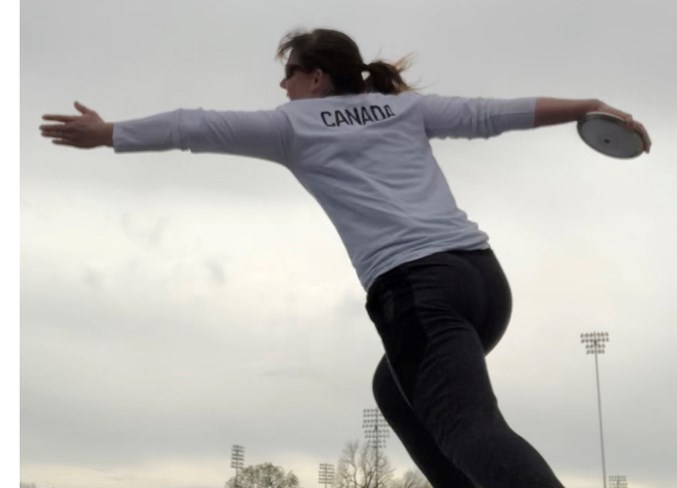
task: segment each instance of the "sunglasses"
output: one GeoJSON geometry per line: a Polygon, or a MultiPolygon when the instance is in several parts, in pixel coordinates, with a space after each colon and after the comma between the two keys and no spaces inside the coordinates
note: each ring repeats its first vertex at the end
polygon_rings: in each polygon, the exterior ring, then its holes
{"type": "Polygon", "coordinates": [[[295,73],[297,71],[302,69],[302,66],[297,64],[286,64],[285,67],[285,79],[288,79],[292,77],[295,73]]]}

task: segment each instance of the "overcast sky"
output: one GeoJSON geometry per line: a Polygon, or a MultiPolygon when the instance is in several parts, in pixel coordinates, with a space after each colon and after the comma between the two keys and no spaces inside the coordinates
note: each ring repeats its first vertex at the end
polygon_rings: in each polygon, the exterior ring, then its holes
{"type": "MultiPolygon", "coordinates": [[[[54,146],[38,134],[43,113],[72,113],[75,99],[99,112],[108,121],[124,120],[179,108],[269,109],[287,102],[279,83],[283,70],[273,56],[279,39],[292,28],[333,27],[355,38],[366,60],[414,54],[414,64],[406,77],[425,93],[492,97],[551,96],[602,99],[644,121],[655,143],[650,155],[627,161],[603,157],[582,144],[573,125],[510,133],[491,140],[435,142],[435,153],[461,206],[487,233],[513,287],[514,314],[506,336],[488,360],[499,403],[509,423],[545,456],[567,487],[590,488],[602,485],[594,360],[580,343],[580,332],[609,331],[610,341],[600,363],[607,474],[626,475],[631,488],[668,488],[675,485],[677,381],[676,334],[677,245],[676,30],[677,6],[666,0],[596,0],[440,1],[414,2],[368,1],[160,0],[22,0],[21,19],[21,479],[45,488],[219,488],[233,473],[229,459],[232,444],[245,445],[247,465],[270,461],[298,474],[304,488],[316,486],[319,463],[335,463],[346,441],[362,438],[362,409],[375,407],[369,384],[383,348],[364,308],[364,295],[336,232],[319,207],[283,167],[254,159],[176,152],[116,155],[109,149],[83,151],[54,146]]],[[[400,474],[413,466],[396,437],[390,436],[387,453],[400,474]]]]}

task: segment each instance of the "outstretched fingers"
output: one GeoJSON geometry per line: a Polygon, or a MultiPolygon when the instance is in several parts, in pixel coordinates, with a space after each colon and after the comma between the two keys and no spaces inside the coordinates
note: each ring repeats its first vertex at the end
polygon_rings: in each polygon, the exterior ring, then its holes
{"type": "Polygon", "coordinates": [[[93,110],[83,105],[76,101],[74,102],[74,106],[79,113],[80,111],[80,115],[73,115],[51,114],[47,114],[42,116],[43,120],[55,121],[60,122],[66,123],[71,122],[83,116],[84,115],[92,113],[95,114],[93,110]]]}
{"type": "Polygon", "coordinates": [[[61,122],[66,123],[71,122],[75,120],[81,116],[77,116],[61,115],[51,114],[47,114],[42,116],[42,119],[45,120],[61,122]]]}
{"type": "Polygon", "coordinates": [[[54,144],[83,148],[91,148],[106,145],[112,145],[112,124],[106,124],[96,112],[76,101],[73,105],[80,115],[47,114],[42,117],[45,121],[56,122],[51,124],[41,124],[40,128],[42,136],[51,139],[54,144]]]}
{"type": "Polygon", "coordinates": [[[42,136],[51,139],[53,144],[70,146],[75,147],[80,147],[76,133],[74,133],[72,129],[67,128],[64,124],[60,126],[53,126],[50,128],[41,128],[42,136]]]}
{"type": "Polygon", "coordinates": [[[74,106],[81,114],[85,114],[89,113],[94,112],[94,111],[87,107],[83,105],[76,101],[74,102],[74,106]]]}
{"type": "Polygon", "coordinates": [[[67,133],[68,129],[66,123],[62,124],[40,125],[41,135],[45,137],[56,138],[63,138],[67,133]]]}
{"type": "Polygon", "coordinates": [[[74,143],[69,141],[65,139],[55,139],[51,141],[53,144],[60,145],[75,147],[80,147],[74,143]]]}

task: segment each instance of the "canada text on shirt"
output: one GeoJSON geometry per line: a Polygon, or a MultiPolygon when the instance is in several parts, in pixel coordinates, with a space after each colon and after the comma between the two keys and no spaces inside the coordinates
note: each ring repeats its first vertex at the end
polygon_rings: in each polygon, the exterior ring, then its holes
{"type": "Polygon", "coordinates": [[[344,124],[353,126],[356,122],[359,125],[364,125],[378,121],[387,119],[395,116],[395,114],[390,106],[386,104],[382,107],[378,105],[361,106],[331,111],[322,111],[320,114],[322,121],[326,127],[339,127],[344,124]]]}

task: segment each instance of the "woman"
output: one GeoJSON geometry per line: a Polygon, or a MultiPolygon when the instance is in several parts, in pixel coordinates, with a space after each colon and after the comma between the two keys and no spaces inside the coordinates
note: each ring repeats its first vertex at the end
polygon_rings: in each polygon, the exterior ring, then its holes
{"type": "Polygon", "coordinates": [[[76,102],[80,116],[47,115],[43,118],[58,123],[40,126],[43,134],[57,144],[83,148],[112,145],[116,152],[188,149],[194,152],[219,152],[267,159],[285,165],[322,206],[338,230],[367,295],[367,309],[384,343],[386,354],[375,371],[374,392],[378,406],[422,472],[435,487],[562,487],[540,454],[509,428],[501,415],[491,388],[484,357],[499,341],[507,325],[511,308],[510,288],[484,234],[457,206],[432,152],[429,138],[488,137],[507,131],[575,121],[587,113],[600,110],[619,115],[642,133],[647,152],[651,143],[644,128],[625,113],[597,101],[532,98],[508,100],[470,99],[414,94],[400,75],[405,63],[392,65],[382,62],[364,64],[357,46],[346,34],[322,28],[311,32],[291,33],[281,41],[277,56],[287,59],[282,86],[291,101],[275,110],[254,112],[182,110],[120,123],[106,123],[93,111],[76,102]]]}

